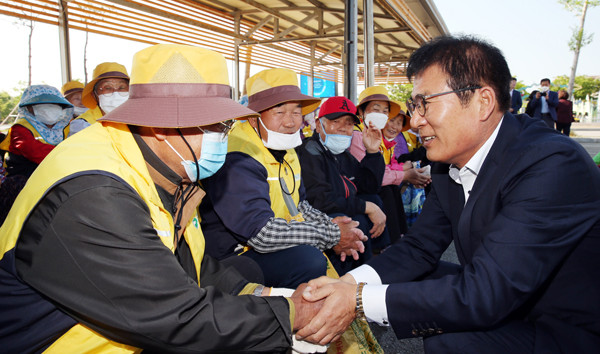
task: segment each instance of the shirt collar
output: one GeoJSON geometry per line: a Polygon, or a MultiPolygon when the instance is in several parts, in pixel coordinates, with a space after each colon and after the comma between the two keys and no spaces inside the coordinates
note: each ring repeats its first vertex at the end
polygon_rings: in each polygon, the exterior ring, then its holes
{"type": "Polygon", "coordinates": [[[503,116],[493,132],[483,145],[479,149],[464,166],[460,170],[454,165],[450,165],[449,176],[457,183],[462,185],[460,175],[469,172],[474,175],[477,176],[498,134],[499,130],[505,116],[503,116]]]}

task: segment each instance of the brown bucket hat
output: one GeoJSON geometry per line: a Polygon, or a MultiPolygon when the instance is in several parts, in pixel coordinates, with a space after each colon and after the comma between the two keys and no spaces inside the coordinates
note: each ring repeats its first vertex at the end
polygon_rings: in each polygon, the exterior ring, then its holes
{"type": "Polygon", "coordinates": [[[232,100],[226,61],[221,54],[204,48],[184,45],[158,44],[140,51],[134,55],[128,100],[99,120],[143,126],[166,128],[182,128],[208,125],[231,119],[244,119],[252,117],[259,117],[257,113],[232,100]]]}
{"type": "Polygon", "coordinates": [[[302,107],[302,114],[305,115],[312,112],[317,109],[321,101],[317,98],[302,94],[298,85],[297,74],[293,71],[289,69],[276,68],[264,70],[250,77],[246,82],[246,86],[248,94],[248,108],[257,112],[261,112],[280,104],[291,101],[299,101],[302,107]]]}

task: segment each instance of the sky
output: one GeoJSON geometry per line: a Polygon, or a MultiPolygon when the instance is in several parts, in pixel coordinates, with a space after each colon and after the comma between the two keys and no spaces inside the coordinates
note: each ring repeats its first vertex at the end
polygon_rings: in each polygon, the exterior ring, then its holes
{"type": "MultiPolygon", "coordinates": [[[[472,34],[487,40],[503,51],[513,75],[526,85],[537,84],[540,79],[547,77],[552,79],[560,75],[569,75],[574,54],[568,50],[568,42],[573,28],[578,27],[579,19],[554,0],[433,0],[449,31],[453,34],[472,34]]],[[[0,90],[14,93],[13,89],[20,86],[19,82],[27,82],[27,45],[28,29],[16,18],[0,15],[0,31],[3,35],[3,50],[0,59],[0,90]]],[[[58,30],[56,26],[36,23],[33,35],[32,76],[34,84],[48,84],[60,88],[61,82],[58,30]]],[[[148,46],[144,44],[90,33],[88,48],[88,78],[91,79],[93,68],[101,62],[115,61],[125,65],[130,71],[133,54],[148,46]]],[[[585,29],[589,33],[595,32],[595,39],[581,51],[576,75],[587,75],[600,76],[600,6],[588,10],[585,29]]],[[[72,79],[84,80],[83,62],[84,34],[79,31],[71,30],[72,79]]],[[[232,63],[230,63],[230,76],[233,71],[232,63]]],[[[253,67],[251,74],[260,69],[253,67]]]]}
{"type": "MultiPolygon", "coordinates": [[[[580,18],[568,11],[555,0],[434,0],[437,7],[449,31],[453,34],[473,34],[485,39],[497,47],[503,52],[513,76],[526,85],[538,84],[541,79],[547,77],[551,79],[561,75],[570,76],[573,54],[567,46],[573,30],[579,26],[580,18]]],[[[600,6],[588,9],[584,28],[586,33],[595,33],[593,42],[582,48],[579,58],[576,75],[600,76],[600,6]]]]}

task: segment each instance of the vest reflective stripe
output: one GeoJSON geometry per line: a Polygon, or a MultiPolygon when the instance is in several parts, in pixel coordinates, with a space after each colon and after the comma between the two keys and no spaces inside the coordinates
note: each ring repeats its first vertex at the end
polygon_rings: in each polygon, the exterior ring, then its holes
{"type": "Polygon", "coordinates": [[[272,210],[276,218],[283,218],[289,221],[291,217],[284,200],[279,177],[283,177],[287,186],[290,191],[293,189],[292,197],[296,207],[299,202],[299,192],[301,177],[301,170],[298,158],[294,149],[288,149],[284,158],[287,163],[280,164],[263,144],[253,127],[247,121],[235,124],[229,136],[228,147],[228,152],[241,152],[248,155],[264,166],[267,171],[267,181],[269,184],[269,196],[272,210]]]}
{"type": "MultiPolygon", "coordinates": [[[[163,206],[146,166],[145,160],[127,126],[123,124],[104,122],[92,126],[59,144],[45,159],[30,178],[26,186],[17,198],[5,222],[0,229],[0,251],[3,257],[5,253],[14,248],[22,227],[30,212],[53,185],[77,175],[89,173],[108,173],[118,176],[130,186],[145,201],[150,212],[149,216],[155,229],[160,230],[164,237],[160,237],[163,244],[173,252],[174,248],[174,225],[171,215],[163,206]]],[[[111,341],[80,324],[77,324],[55,341],[49,349],[58,352],[91,352],[99,349],[105,352],[135,352],[139,349],[111,341]],[[71,348],[85,348],[85,350],[75,350],[71,348]]],[[[204,252],[204,238],[199,226],[198,216],[194,215],[187,225],[184,234],[196,266],[199,285],[200,267],[204,252]]]]}

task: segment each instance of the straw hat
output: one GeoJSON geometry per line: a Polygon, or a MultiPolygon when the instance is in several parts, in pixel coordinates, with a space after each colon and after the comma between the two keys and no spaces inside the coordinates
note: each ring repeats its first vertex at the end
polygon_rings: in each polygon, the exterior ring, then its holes
{"type": "Polygon", "coordinates": [[[67,98],[68,96],[78,92],[82,92],[84,88],[84,85],[80,82],[76,80],[74,80],[66,83],[62,86],[61,91],[64,97],[67,98]]]}
{"type": "Polygon", "coordinates": [[[318,118],[324,117],[331,120],[336,119],[342,116],[349,115],[353,118],[355,123],[360,123],[359,119],[355,113],[357,111],[355,106],[353,102],[347,98],[342,96],[329,97],[323,104],[322,104],[318,114],[318,118]]]}
{"type": "Polygon", "coordinates": [[[158,44],[140,51],[134,55],[128,100],[99,120],[143,126],[166,128],[182,128],[208,125],[231,119],[258,117],[257,113],[232,100],[226,61],[221,54],[204,48],[184,45],[166,44],[158,44]]]}
{"type": "Polygon", "coordinates": [[[388,117],[392,118],[396,116],[400,110],[400,106],[389,98],[388,92],[386,88],[382,86],[372,86],[367,88],[361,92],[358,99],[359,103],[356,107],[366,106],[366,103],[373,101],[385,101],[389,102],[390,107],[388,117]]]}
{"type": "Polygon", "coordinates": [[[302,94],[298,85],[297,75],[293,70],[277,68],[264,70],[250,77],[246,82],[246,86],[248,94],[248,108],[257,112],[261,112],[280,104],[291,101],[299,101],[302,106],[302,114],[305,115],[317,109],[320,103],[320,99],[310,96],[302,94]]]}
{"type": "Polygon", "coordinates": [[[94,109],[98,104],[93,92],[95,86],[97,82],[103,79],[110,78],[117,78],[124,79],[128,81],[130,79],[124,66],[120,64],[112,62],[107,62],[97,65],[93,73],[94,79],[85,85],[83,89],[82,96],[82,102],[87,108],[94,109]]]}

